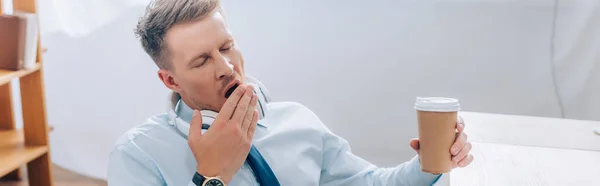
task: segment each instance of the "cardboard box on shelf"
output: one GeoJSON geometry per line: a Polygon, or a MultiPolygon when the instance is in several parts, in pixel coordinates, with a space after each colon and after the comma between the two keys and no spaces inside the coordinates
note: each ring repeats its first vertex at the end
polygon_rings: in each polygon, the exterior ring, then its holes
{"type": "Polygon", "coordinates": [[[37,17],[35,14],[20,12],[16,12],[12,15],[0,15],[0,68],[11,70],[19,70],[34,67],[36,62],[38,34],[39,33],[38,26],[37,17]]]}

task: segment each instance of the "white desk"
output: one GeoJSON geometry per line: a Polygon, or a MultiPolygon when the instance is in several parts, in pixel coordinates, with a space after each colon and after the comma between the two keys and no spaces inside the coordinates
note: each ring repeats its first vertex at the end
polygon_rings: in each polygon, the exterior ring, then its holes
{"type": "Polygon", "coordinates": [[[476,157],[469,167],[456,169],[442,177],[438,185],[465,186],[514,186],[529,185],[558,186],[583,185],[600,185],[600,135],[595,135],[594,130],[600,127],[600,122],[594,121],[583,121],[552,118],[491,114],[468,112],[461,113],[466,123],[466,131],[469,139],[473,144],[472,154],[476,157]]]}

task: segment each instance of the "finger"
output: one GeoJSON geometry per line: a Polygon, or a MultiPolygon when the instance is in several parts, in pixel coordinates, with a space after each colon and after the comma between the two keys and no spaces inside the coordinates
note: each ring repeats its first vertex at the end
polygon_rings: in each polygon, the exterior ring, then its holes
{"type": "Polygon", "coordinates": [[[416,138],[414,138],[410,140],[409,143],[411,147],[412,149],[413,147],[413,151],[414,149],[417,153],[418,155],[420,152],[420,144],[418,139],[416,138]]]}
{"type": "Polygon", "coordinates": [[[473,160],[474,158],[472,154],[469,154],[467,157],[460,161],[459,160],[458,166],[461,167],[465,167],[470,164],[473,160]]]}
{"type": "Polygon", "coordinates": [[[229,120],[232,116],[237,106],[239,101],[247,90],[245,84],[242,84],[233,92],[222,107],[216,119],[220,121],[229,121],[229,120]]]}
{"type": "Polygon", "coordinates": [[[464,129],[465,125],[463,118],[459,116],[458,118],[457,125],[457,129],[458,133],[462,133],[464,129]]]}
{"type": "Polygon", "coordinates": [[[195,136],[202,136],[202,117],[201,113],[197,110],[194,110],[193,113],[192,118],[190,122],[190,126],[189,133],[190,138],[194,137],[195,136]]]}
{"type": "Polygon", "coordinates": [[[457,163],[467,157],[467,156],[471,150],[472,146],[471,143],[467,142],[457,155],[452,157],[452,161],[455,163],[457,163]]]}
{"type": "Polygon", "coordinates": [[[249,105],[251,100],[253,96],[253,91],[251,90],[252,86],[247,86],[246,89],[247,89],[240,100],[235,109],[233,116],[231,117],[231,121],[235,124],[237,124],[239,128],[243,122],[244,119],[247,111],[249,109],[249,105]]]}
{"type": "Polygon", "coordinates": [[[247,137],[251,140],[253,139],[253,135],[254,135],[258,120],[259,116],[258,115],[258,111],[255,110],[253,114],[253,118],[251,123],[249,127],[247,137]]]}
{"type": "Polygon", "coordinates": [[[460,133],[460,134],[453,145],[451,149],[451,154],[453,155],[457,155],[459,152],[464,146],[467,140],[467,135],[464,133],[460,133]]]}
{"type": "Polygon", "coordinates": [[[245,117],[241,127],[243,127],[240,129],[244,132],[247,132],[249,128],[249,126],[253,124],[254,111],[255,113],[257,106],[258,95],[253,95],[251,99],[249,107],[246,112],[245,115],[245,117]]]}

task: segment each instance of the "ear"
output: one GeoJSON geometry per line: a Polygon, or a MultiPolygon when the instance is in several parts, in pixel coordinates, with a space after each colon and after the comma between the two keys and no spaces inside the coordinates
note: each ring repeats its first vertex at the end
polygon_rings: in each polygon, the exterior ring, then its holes
{"type": "Polygon", "coordinates": [[[166,69],[159,69],[157,73],[160,79],[166,87],[176,92],[180,92],[180,88],[181,89],[179,85],[170,71],[166,69]]]}

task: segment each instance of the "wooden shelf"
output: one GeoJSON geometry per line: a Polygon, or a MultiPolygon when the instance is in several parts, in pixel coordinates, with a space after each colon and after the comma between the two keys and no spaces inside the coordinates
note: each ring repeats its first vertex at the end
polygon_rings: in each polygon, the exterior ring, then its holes
{"type": "Polygon", "coordinates": [[[0,170],[0,177],[4,176],[23,165],[28,163],[37,158],[40,157],[48,152],[48,146],[26,146],[24,142],[24,134],[22,130],[0,130],[0,150],[0,170]]]}
{"type": "MultiPolygon", "coordinates": [[[[43,72],[43,65],[42,52],[46,50],[41,47],[41,39],[38,32],[36,62],[35,66],[29,69],[17,70],[12,70],[0,69],[0,179],[6,178],[6,180],[23,180],[26,174],[28,184],[34,186],[50,186],[54,185],[52,176],[50,152],[49,147],[49,133],[52,129],[47,123],[46,103],[43,72]],[[16,129],[12,93],[11,79],[19,79],[19,88],[21,96],[21,104],[23,125],[22,129],[16,129]],[[25,175],[21,167],[27,166],[25,175]]],[[[37,14],[37,0],[12,0],[13,11],[27,12],[37,14]]],[[[3,14],[2,10],[3,0],[0,0],[0,15],[3,14]]],[[[16,46],[9,43],[9,47],[16,46]]]]}
{"type": "Polygon", "coordinates": [[[33,68],[29,69],[18,70],[16,71],[12,70],[0,69],[0,85],[3,85],[9,82],[13,79],[22,77],[37,71],[41,69],[41,65],[40,63],[36,63],[36,64],[33,68]]]}

